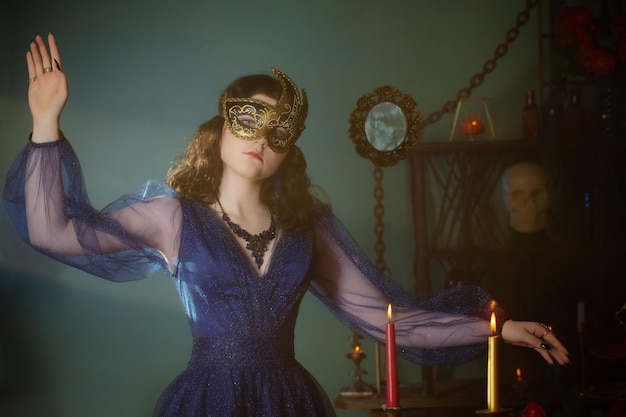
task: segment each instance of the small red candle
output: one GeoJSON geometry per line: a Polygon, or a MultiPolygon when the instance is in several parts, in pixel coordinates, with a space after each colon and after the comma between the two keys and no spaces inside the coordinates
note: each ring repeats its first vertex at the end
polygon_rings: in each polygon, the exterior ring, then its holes
{"type": "Polygon", "coordinates": [[[481,120],[477,119],[472,119],[467,121],[460,124],[460,132],[464,134],[470,135],[479,134],[484,131],[484,124],[481,120]]]}
{"type": "Polygon", "coordinates": [[[387,313],[389,322],[386,325],[386,371],[387,393],[387,402],[386,407],[393,408],[399,407],[399,393],[397,377],[396,349],[395,338],[395,325],[391,321],[392,313],[391,304],[389,304],[387,313]]]}

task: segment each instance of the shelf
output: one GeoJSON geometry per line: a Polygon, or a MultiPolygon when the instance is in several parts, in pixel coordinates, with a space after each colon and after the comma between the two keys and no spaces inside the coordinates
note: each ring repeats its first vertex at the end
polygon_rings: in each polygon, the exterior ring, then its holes
{"type": "Polygon", "coordinates": [[[573,142],[565,140],[544,140],[540,139],[535,141],[519,140],[502,140],[460,141],[422,142],[417,145],[415,151],[415,155],[443,154],[457,152],[475,152],[479,153],[490,152],[517,152],[521,151],[532,152],[546,151],[551,152],[566,152],[580,150],[605,150],[626,149],[626,140],[608,139],[573,142]]]}

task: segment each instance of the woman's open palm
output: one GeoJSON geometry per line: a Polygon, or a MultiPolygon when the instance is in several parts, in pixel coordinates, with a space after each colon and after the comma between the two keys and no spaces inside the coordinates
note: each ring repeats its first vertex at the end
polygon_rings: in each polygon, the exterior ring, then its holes
{"type": "Polygon", "coordinates": [[[35,129],[40,124],[44,129],[47,127],[58,126],[60,115],[67,100],[68,92],[66,77],[62,70],[61,60],[54,36],[49,33],[48,38],[49,49],[45,44],[44,39],[39,35],[32,41],[26,54],[29,78],[28,95],[29,104],[35,129]]]}

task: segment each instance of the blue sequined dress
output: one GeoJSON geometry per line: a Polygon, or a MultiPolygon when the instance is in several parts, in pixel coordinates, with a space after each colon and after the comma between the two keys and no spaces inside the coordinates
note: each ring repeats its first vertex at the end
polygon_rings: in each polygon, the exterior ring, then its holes
{"type": "Polygon", "coordinates": [[[313,377],[294,358],[294,329],[300,303],[306,291],[311,291],[347,325],[373,340],[384,340],[387,303],[393,303],[399,352],[408,359],[421,364],[451,364],[472,358],[484,349],[489,331],[490,297],[477,287],[465,286],[441,293],[431,298],[419,300],[379,272],[329,209],[321,210],[313,230],[305,233],[279,232],[265,272],[260,274],[216,213],[202,203],[180,199],[170,186],[153,180],[134,193],[122,197],[101,211],[93,209],[87,197],[78,161],[68,141],[64,139],[50,144],[28,144],[18,156],[7,176],[3,196],[6,209],[21,237],[38,250],[65,263],[112,281],[127,281],[141,278],[159,269],[165,270],[173,279],[191,327],[193,346],[188,366],[165,390],[155,408],[154,416],[183,417],[230,416],[333,416],[334,412],[328,398],[313,377]],[[165,253],[176,253],[176,259],[168,259],[165,253]]]}

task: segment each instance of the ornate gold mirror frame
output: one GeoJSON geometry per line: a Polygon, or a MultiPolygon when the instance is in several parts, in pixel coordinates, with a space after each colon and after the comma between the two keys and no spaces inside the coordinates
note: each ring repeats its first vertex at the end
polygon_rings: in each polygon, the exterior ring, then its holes
{"type": "Polygon", "coordinates": [[[394,87],[382,86],[360,97],[355,108],[349,117],[350,125],[349,134],[356,147],[357,154],[369,159],[377,166],[386,167],[395,165],[399,161],[408,157],[413,149],[420,139],[423,131],[422,116],[414,99],[394,87]]]}

